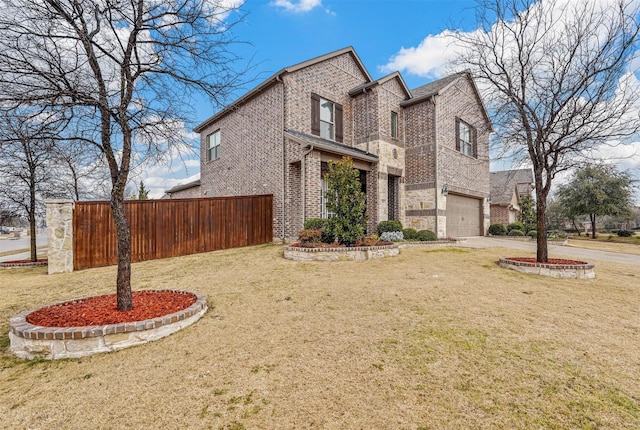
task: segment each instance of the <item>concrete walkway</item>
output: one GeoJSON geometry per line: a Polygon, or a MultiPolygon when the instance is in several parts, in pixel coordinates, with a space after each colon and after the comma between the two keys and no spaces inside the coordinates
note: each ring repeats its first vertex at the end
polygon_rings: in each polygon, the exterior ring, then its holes
{"type": "MultiPolygon", "coordinates": [[[[633,265],[640,269],[640,256],[613,252],[550,244],[548,247],[549,257],[563,257],[591,262],[598,260],[633,265]]],[[[459,244],[460,247],[479,248],[499,247],[536,252],[536,242],[521,241],[506,239],[500,239],[493,237],[469,237],[466,241],[459,244]]]]}

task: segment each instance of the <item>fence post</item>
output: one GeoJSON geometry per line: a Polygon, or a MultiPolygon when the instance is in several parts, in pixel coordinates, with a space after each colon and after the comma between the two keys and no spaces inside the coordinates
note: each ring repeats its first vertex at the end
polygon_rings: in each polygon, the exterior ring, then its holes
{"type": "Polygon", "coordinates": [[[46,219],[48,239],[48,274],[72,272],[74,267],[73,230],[73,211],[76,204],[71,200],[46,200],[46,219]]]}

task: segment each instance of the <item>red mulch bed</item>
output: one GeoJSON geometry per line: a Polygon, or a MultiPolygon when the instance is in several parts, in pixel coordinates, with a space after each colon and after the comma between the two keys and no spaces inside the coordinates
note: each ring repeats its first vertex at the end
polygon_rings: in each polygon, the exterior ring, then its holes
{"type": "Polygon", "coordinates": [[[47,327],[73,327],[103,325],[139,321],[160,317],[183,310],[195,303],[197,299],[195,295],[188,293],[181,293],[169,291],[138,291],[133,293],[133,309],[126,312],[119,311],[117,307],[116,294],[91,297],[80,301],[64,303],[59,305],[42,308],[30,313],[25,320],[30,324],[47,327]]]}
{"type": "Polygon", "coordinates": [[[522,262],[537,264],[536,263],[542,264],[557,265],[583,265],[587,264],[586,262],[567,259],[563,259],[551,258],[546,262],[542,263],[537,261],[536,258],[520,257],[507,257],[506,260],[522,262]]]}

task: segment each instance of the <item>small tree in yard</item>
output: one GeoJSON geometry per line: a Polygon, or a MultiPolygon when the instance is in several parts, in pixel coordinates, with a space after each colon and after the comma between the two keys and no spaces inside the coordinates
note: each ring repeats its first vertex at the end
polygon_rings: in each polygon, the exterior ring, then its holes
{"type": "Polygon", "coordinates": [[[362,191],[359,176],[359,172],[354,166],[352,159],[344,156],[340,161],[329,161],[329,170],[325,176],[328,186],[326,194],[327,204],[327,209],[335,215],[329,219],[329,230],[339,243],[347,245],[352,245],[364,237],[366,228],[365,201],[365,195],[362,191]]]}
{"type": "Polygon", "coordinates": [[[185,0],[163,1],[139,0],[120,1],[102,0],[3,0],[0,20],[0,106],[20,106],[35,109],[70,112],[77,142],[96,149],[99,157],[106,160],[111,180],[110,201],[117,239],[118,267],[116,285],[118,310],[125,311],[132,309],[131,274],[131,234],[125,210],[125,190],[132,162],[138,152],[157,158],[189,145],[184,125],[195,112],[188,97],[191,90],[206,95],[218,105],[240,85],[238,72],[234,68],[235,55],[228,48],[233,41],[231,30],[236,21],[229,19],[238,3],[221,0],[185,0]]]}
{"type": "Polygon", "coordinates": [[[144,184],[142,180],[140,182],[137,199],[140,200],[147,200],[148,198],[148,190],[146,189],[144,184]]]}
{"type": "Polygon", "coordinates": [[[633,181],[624,173],[618,172],[613,166],[603,165],[590,165],[578,171],[568,183],[560,187],[558,193],[558,198],[566,213],[571,217],[582,215],[588,215],[592,226],[592,238],[596,238],[596,221],[598,216],[626,216],[632,214],[633,181]]]}
{"type": "Polygon", "coordinates": [[[518,219],[524,226],[524,232],[527,233],[537,229],[535,202],[530,194],[528,194],[520,198],[520,211],[518,219]]]}

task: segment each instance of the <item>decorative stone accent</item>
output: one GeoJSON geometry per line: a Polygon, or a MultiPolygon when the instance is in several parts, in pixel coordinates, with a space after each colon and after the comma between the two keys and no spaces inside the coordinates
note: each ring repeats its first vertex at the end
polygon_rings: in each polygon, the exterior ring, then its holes
{"type": "Polygon", "coordinates": [[[579,262],[582,264],[556,264],[534,263],[518,261],[503,257],[499,259],[499,266],[525,273],[533,274],[550,277],[568,279],[591,279],[595,278],[594,264],[585,262],[579,262]]]}
{"type": "Polygon", "coordinates": [[[458,243],[466,242],[466,239],[444,238],[433,241],[402,242],[398,243],[399,248],[411,248],[415,247],[430,248],[440,248],[449,246],[454,245],[458,243]]]}
{"type": "MultiPolygon", "coordinates": [[[[207,310],[206,297],[198,292],[186,291],[173,291],[178,293],[193,294],[197,297],[196,302],[189,307],[176,313],[148,320],[99,326],[69,327],[45,327],[33,325],[26,321],[26,317],[37,309],[23,312],[10,319],[10,330],[9,335],[11,352],[20,358],[30,359],[39,358],[51,360],[83,357],[105,352],[111,352],[157,340],[174,333],[192,324],[202,317],[207,310]]],[[[79,300],[76,299],[51,305],[52,306],[79,300]]]]}
{"type": "Polygon", "coordinates": [[[286,246],[284,249],[284,257],[291,260],[300,261],[362,261],[366,260],[397,256],[399,253],[399,248],[396,243],[391,245],[381,246],[359,247],[321,248],[305,248],[294,246],[286,246]]]}
{"type": "Polygon", "coordinates": [[[46,208],[46,217],[48,240],[48,274],[72,272],[74,259],[73,250],[73,218],[74,202],[70,200],[45,200],[46,208]]]}

